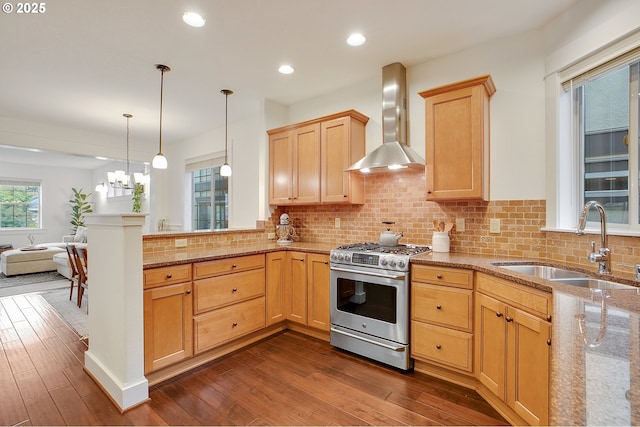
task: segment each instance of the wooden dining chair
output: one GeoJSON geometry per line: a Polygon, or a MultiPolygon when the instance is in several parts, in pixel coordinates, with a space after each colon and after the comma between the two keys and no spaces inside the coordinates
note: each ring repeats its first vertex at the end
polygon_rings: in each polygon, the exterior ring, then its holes
{"type": "Polygon", "coordinates": [[[72,250],[72,245],[66,245],[66,251],[68,255],[70,271],[71,272],[70,283],[70,293],[69,300],[73,299],[72,298],[72,294],[74,286],[80,287],[78,284],[78,273],[74,256],[72,250]]]}
{"type": "Polygon", "coordinates": [[[76,245],[72,246],[72,251],[74,258],[78,275],[78,296],[77,303],[78,307],[81,307],[82,299],[84,292],[88,287],[87,266],[84,260],[89,258],[86,253],[86,248],[79,248],[78,249],[76,245]]]}

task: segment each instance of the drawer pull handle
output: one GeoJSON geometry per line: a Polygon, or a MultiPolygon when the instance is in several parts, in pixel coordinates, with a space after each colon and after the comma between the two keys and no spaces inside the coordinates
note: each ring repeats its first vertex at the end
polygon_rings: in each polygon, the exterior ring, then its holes
{"type": "Polygon", "coordinates": [[[512,322],[513,320],[513,318],[508,316],[504,319],[508,322],[512,322]]]}
{"type": "Polygon", "coordinates": [[[232,327],[235,327],[239,324],[237,322],[233,322],[232,327]]]}
{"type": "Polygon", "coordinates": [[[440,344],[436,344],[436,349],[440,350],[441,349],[441,345],[440,344]]]}
{"type": "Polygon", "coordinates": [[[440,310],[442,308],[441,305],[437,305],[436,308],[438,310],[440,310]]]}
{"type": "Polygon", "coordinates": [[[437,279],[442,279],[443,278],[442,274],[437,274],[437,279]]]}
{"type": "Polygon", "coordinates": [[[547,315],[546,321],[547,320],[549,322],[553,321],[552,320],[552,316],[551,315],[547,315]]]}
{"type": "Polygon", "coordinates": [[[232,264],[232,268],[237,268],[237,264],[233,263],[235,264],[232,264]]]}
{"type": "Polygon", "coordinates": [[[168,279],[171,279],[172,278],[172,274],[168,273],[170,274],[166,274],[166,278],[168,279]]]}
{"type": "Polygon", "coordinates": [[[550,346],[551,346],[551,339],[547,339],[547,345],[550,346]]]}
{"type": "Polygon", "coordinates": [[[499,318],[503,316],[503,313],[499,312],[496,312],[496,316],[499,318]]]}
{"type": "Polygon", "coordinates": [[[187,290],[186,293],[187,295],[191,294],[191,290],[187,290]]]}
{"type": "Polygon", "coordinates": [[[232,292],[236,293],[234,292],[237,292],[237,288],[233,288],[232,291],[232,292]]]}

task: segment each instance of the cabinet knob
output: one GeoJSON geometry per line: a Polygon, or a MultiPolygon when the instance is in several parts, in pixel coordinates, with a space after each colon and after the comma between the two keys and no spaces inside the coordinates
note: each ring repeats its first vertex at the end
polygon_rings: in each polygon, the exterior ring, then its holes
{"type": "Polygon", "coordinates": [[[237,268],[237,264],[233,263],[235,264],[232,264],[232,268],[237,268]]]}
{"type": "Polygon", "coordinates": [[[547,345],[550,346],[551,346],[551,339],[549,339],[551,338],[547,339],[547,345]]]}
{"type": "Polygon", "coordinates": [[[235,327],[239,324],[237,322],[233,322],[232,327],[235,327]]]}
{"type": "Polygon", "coordinates": [[[186,294],[191,294],[191,290],[190,289],[186,291],[186,294]]]}
{"type": "Polygon", "coordinates": [[[503,313],[499,312],[496,312],[496,316],[499,318],[503,316],[503,313]]]}
{"type": "Polygon", "coordinates": [[[442,308],[441,305],[436,305],[436,309],[439,310],[442,308]]]}
{"type": "Polygon", "coordinates": [[[443,278],[442,274],[437,274],[437,279],[442,279],[443,278]]]}
{"type": "Polygon", "coordinates": [[[236,293],[234,292],[237,292],[237,288],[233,288],[232,291],[232,292],[236,293]]]}
{"type": "Polygon", "coordinates": [[[440,350],[441,349],[441,345],[440,344],[436,344],[435,347],[436,349],[440,350]]]}
{"type": "Polygon", "coordinates": [[[508,316],[505,318],[506,322],[512,322],[513,320],[513,318],[508,316]]]}
{"type": "Polygon", "coordinates": [[[547,320],[549,322],[553,321],[552,320],[552,316],[551,315],[547,315],[546,321],[547,320]]]}
{"type": "Polygon", "coordinates": [[[173,278],[172,277],[172,274],[166,274],[166,278],[169,279],[173,278]]]}

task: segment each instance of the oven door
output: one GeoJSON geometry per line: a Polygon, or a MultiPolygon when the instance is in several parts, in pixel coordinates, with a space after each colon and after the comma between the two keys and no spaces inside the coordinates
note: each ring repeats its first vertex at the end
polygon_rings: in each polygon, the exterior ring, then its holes
{"type": "Polygon", "coordinates": [[[330,273],[331,315],[331,325],[343,328],[404,345],[409,344],[409,316],[408,311],[409,299],[407,274],[403,272],[387,272],[383,270],[360,267],[356,270],[351,267],[345,267],[338,265],[332,265],[330,273]]]}

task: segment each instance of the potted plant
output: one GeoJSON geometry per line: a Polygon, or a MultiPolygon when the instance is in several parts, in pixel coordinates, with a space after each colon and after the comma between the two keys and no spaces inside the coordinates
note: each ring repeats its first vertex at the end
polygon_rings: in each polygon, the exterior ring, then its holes
{"type": "Polygon", "coordinates": [[[84,193],[82,189],[72,188],[73,194],[73,198],[69,200],[72,208],[71,217],[71,221],[72,229],[75,234],[78,227],[85,227],[84,217],[85,215],[94,212],[88,199],[91,193],[84,193]]]}
{"type": "Polygon", "coordinates": [[[132,198],[133,204],[132,211],[135,213],[139,213],[141,212],[143,196],[144,196],[144,187],[141,183],[136,183],[133,188],[132,193],[132,198]]]}

